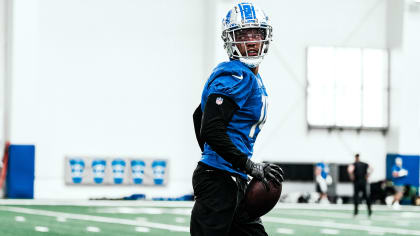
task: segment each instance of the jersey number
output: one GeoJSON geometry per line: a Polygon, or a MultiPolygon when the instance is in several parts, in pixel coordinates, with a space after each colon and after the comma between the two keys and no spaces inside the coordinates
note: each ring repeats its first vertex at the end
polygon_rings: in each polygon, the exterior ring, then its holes
{"type": "Polygon", "coordinates": [[[262,95],[262,101],[261,114],[259,120],[252,126],[250,130],[249,137],[252,138],[254,137],[255,133],[257,127],[261,130],[263,126],[265,123],[266,119],[267,101],[266,96],[262,95]]]}

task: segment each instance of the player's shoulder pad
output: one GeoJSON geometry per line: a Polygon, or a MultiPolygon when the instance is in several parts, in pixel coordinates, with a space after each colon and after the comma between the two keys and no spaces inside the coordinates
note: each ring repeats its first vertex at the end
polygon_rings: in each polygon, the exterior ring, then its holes
{"type": "Polygon", "coordinates": [[[241,62],[238,60],[230,60],[232,61],[223,62],[218,65],[213,71],[211,77],[215,77],[214,78],[223,76],[232,77],[232,79],[238,80],[249,79],[253,75],[252,71],[241,62]]]}
{"type": "Polygon", "coordinates": [[[208,84],[210,85],[217,80],[216,84],[217,83],[221,83],[229,87],[234,87],[240,84],[244,85],[246,83],[249,87],[253,80],[252,77],[254,76],[251,70],[247,67],[241,62],[237,60],[231,60],[233,61],[224,62],[220,63],[213,71],[209,79],[210,83],[208,84]]]}
{"type": "Polygon", "coordinates": [[[241,62],[237,60],[226,62],[221,63],[215,68],[208,81],[207,86],[208,90],[208,94],[216,93],[225,95],[231,98],[240,107],[243,105],[252,90],[254,86],[253,84],[256,80],[253,77],[252,71],[241,62]]]}

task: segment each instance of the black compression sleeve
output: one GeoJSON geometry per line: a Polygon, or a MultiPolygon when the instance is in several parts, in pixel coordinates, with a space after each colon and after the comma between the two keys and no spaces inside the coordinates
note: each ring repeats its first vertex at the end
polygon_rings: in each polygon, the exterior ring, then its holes
{"type": "Polygon", "coordinates": [[[211,94],[208,98],[205,107],[201,127],[201,137],[217,154],[230,163],[231,163],[233,168],[244,170],[248,157],[235,146],[227,133],[227,126],[231,119],[235,110],[238,109],[237,105],[227,96],[216,94],[211,94]]]}
{"type": "Polygon", "coordinates": [[[200,103],[198,107],[196,109],[193,114],[193,119],[195,132],[197,141],[200,147],[201,151],[205,150],[204,149],[204,142],[201,137],[200,133],[202,116],[201,103],[200,103]]]}

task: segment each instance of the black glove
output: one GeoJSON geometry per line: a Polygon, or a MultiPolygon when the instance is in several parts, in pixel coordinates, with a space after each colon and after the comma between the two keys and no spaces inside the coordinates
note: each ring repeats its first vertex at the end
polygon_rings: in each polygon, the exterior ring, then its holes
{"type": "Polygon", "coordinates": [[[248,159],[246,163],[245,169],[246,173],[259,180],[262,181],[265,186],[267,191],[271,190],[270,189],[269,185],[269,181],[272,181],[275,185],[280,186],[281,182],[285,181],[284,180],[284,173],[283,171],[278,165],[265,163],[255,163],[248,159]]]}

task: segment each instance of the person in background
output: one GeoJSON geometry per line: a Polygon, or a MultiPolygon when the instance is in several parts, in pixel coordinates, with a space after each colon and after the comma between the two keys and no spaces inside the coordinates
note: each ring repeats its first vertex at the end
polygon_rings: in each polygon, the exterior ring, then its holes
{"type": "Polygon", "coordinates": [[[400,201],[403,196],[404,190],[404,184],[405,180],[408,175],[408,171],[407,170],[403,168],[403,163],[402,158],[398,157],[395,159],[395,163],[392,169],[392,179],[394,186],[395,191],[394,198],[391,204],[395,210],[400,208],[400,201]]]}
{"type": "Polygon", "coordinates": [[[353,164],[349,165],[347,170],[350,178],[352,180],[354,187],[354,216],[357,216],[358,212],[359,194],[362,193],[362,197],[366,200],[368,211],[369,218],[372,214],[370,195],[367,188],[368,179],[373,169],[366,163],[360,161],[360,155],[355,153],[355,161],[353,164]]]}
{"type": "Polygon", "coordinates": [[[316,189],[316,193],[317,191],[320,195],[320,196],[318,200],[319,203],[324,203],[328,204],[329,202],[327,193],[328,189],[328,184],[329,186],[332,182],[332,178],[329,174],[329,169],[328,165],[323,162],[321,162],[316,164],[315,169],[316,189]]]}

